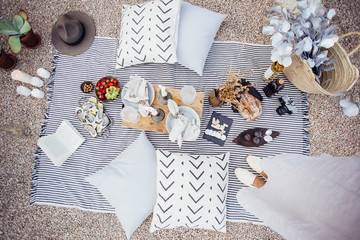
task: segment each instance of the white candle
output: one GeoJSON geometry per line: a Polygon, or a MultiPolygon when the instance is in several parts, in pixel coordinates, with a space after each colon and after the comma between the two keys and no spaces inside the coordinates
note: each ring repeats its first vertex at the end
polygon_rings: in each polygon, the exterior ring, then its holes
{"type": "Polygon", "coordinates": [[[155,116],[158,115],[158,111],[154,108],[150,107],[147,107],[146,110],[150,111],[151,115],[155,116]]]}
{"type": "Polygon", "coordinates": [[[50,76],[50,72],[43,68],[39,68],[37,71],[37,75],[43,78],[48,79],[50,76]]]}
{"type": "Polygon", "coordinates": [[[167,96],[167,92],[165,86],[159,85],[160,89],[160,92],[162,97],[166,97],[167,96]]]}
{"type": "Polygon", "coordinates": [[[39,98],[43,98],[45,94],[44,92],[38,89],[34,89],[31,91],[31,95],[34,97],[39,98]]]}
{"type": "Polygon", "coordinates": [[[30,80],[30,84],[32,84],[34,86],[38,87],[42,87],[44,84],[44,82],[40,79],[36,77],[31,77],[30,80]]]}
{"type": "Polygon", "coordinates": [[[11,74],[12,79],[24,82],[24,83],[28,83],[29,84],[30,82],[30,78],[31,80],[32,76],[19,70],[14,70],[11,74]]]}
{"type": "Polygon", "coordinates": [[[17,86],[16,92],[19,94],[27,97],[31,94],[31,90],[28,88],[23,86],[19,86],[18,88],[17,86]]]}

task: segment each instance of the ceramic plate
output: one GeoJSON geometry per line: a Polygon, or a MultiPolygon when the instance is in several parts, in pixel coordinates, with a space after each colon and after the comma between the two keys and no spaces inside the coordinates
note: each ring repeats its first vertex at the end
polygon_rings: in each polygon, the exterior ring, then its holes
{"type": "MultiPolygon", "coordinates": [[[[183,114],[185,116],[191,119],[195,119],[195,122],[198,127],[200,127],[200,119],[198,114],[192,108],[185,106],[180,106],[179,108],[179,112],[183,114]]],[[[172,115],[170,112],[167,116],[166,121],[166,128],[169,134],[173,126],[173,120],[172,115]]]]}
{"type": "MultiPolygon", "coordinates": [[[[121,97],[123,102],[125,106],[130,106],[138,110],[138,108],[139,104],[137,103],[131,102],[124,99],[125,93],[126,93],[126,89],[124,87],[121,92],[121,97]]],[[[150,106],[153,102],[155,97],[155,92],[153,86],[148,82],[147,82],[149,98],[149,104],[150,106]]]]}

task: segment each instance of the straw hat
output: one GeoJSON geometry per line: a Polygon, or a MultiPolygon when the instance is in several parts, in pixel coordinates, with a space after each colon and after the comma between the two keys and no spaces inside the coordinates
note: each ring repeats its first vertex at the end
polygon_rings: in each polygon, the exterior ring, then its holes
{"type": "Polygon", "coordinates": [[[92,18],[86,14],[82,12],[78,11],[70,11],[60,17],[54,25],[52,29],[52,41],[56,49],[63,54],[73,56],[80,54],[86,51],[92,44],[94,40],[96,31],[95,24],[92,18]]]}

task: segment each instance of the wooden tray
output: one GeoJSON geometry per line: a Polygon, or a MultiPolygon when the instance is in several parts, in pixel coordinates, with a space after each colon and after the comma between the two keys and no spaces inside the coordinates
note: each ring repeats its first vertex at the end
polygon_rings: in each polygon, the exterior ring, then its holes
{"type": "MultiPolygon", "coordinates": [[[[159,93],[160,89],[157,85],[153,85],[155,93],[155,97],[154,101],[151,106],[153,107],[162,109],[165,113],[165,118],[160,122],[156,122],[152,119],[150,113],[146,118],[141,116],[140,122],[134,123],[129,123],[131,122],[122,121],[122,126],[125,127],[134,128],[149,131],[153,131],[163,133],[169,133],[166,129],[166,118],[169,113],[169,109],[168,109],[167,105],[164,105],[159,102],[159,93]]],[[[204,99],[204,92],[197,92],[194,102],[190,105],[187,105],[182,102],[180,93],[181,89],[167,88],[165,89],[171,93],[175,102],[180,106],[186,106],[190,107],[196,111],[199,116],[201,122],[204,99]]]]}

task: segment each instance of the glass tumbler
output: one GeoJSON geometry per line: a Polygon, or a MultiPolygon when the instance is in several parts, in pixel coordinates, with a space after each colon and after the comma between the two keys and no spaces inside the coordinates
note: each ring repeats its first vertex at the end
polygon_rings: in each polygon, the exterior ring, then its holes
{"type": "Polygon", "coordinates": [[[187,105],[191,105],[193,102],[196,96],[196,90],[193,86],[185,85],[181,90],[180,94],[182,99],[182,102],[187,105]]]}

